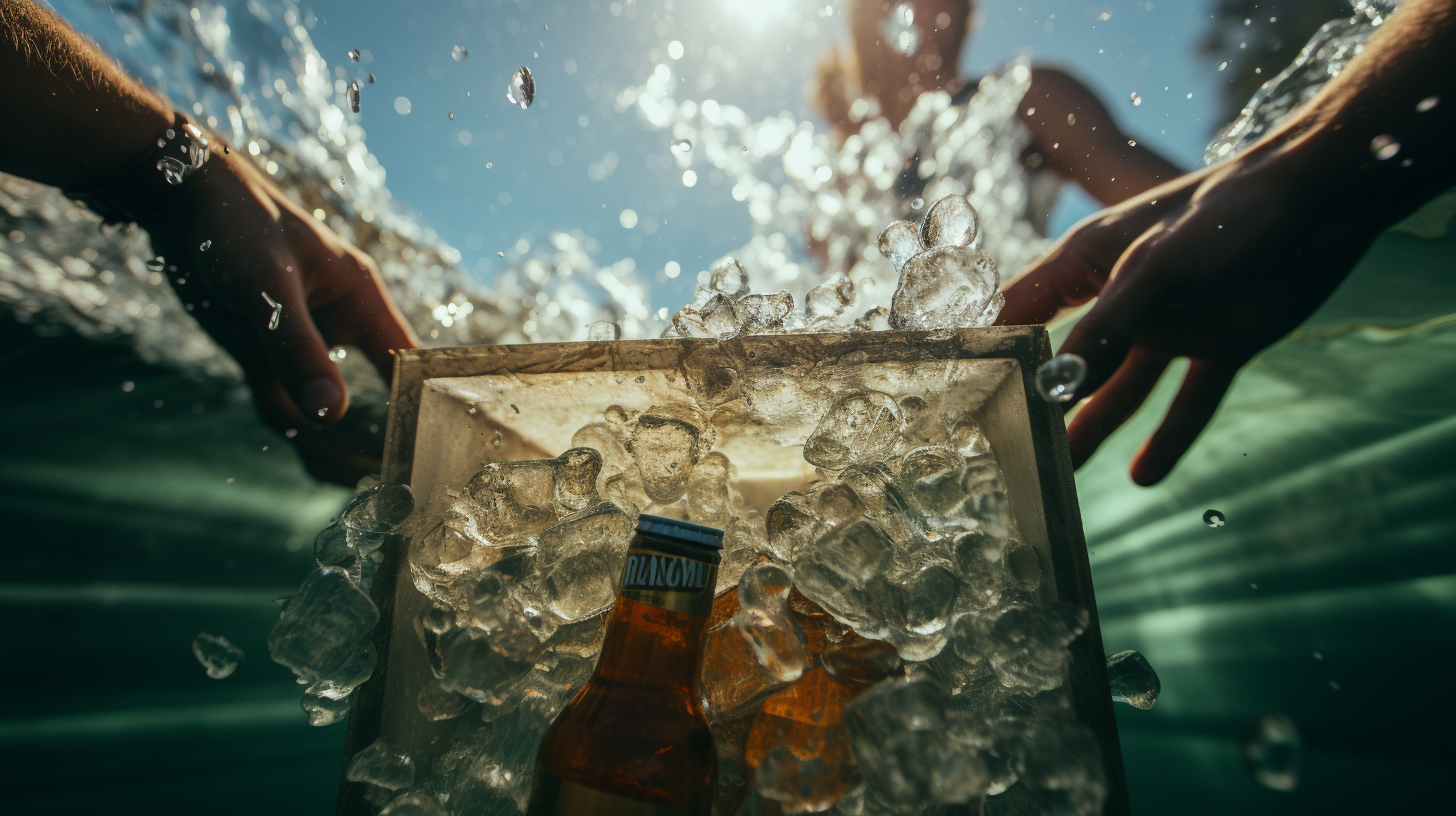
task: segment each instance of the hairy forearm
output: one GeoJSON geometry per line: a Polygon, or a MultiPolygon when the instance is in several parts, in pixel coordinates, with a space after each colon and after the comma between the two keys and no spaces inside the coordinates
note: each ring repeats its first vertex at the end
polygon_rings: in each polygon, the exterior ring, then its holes
{"type": "Polygon", "coordinates": [[[1399,221],[1430,198],[1456,184],[1456,155],[1450,135],[1456,131],[1456,0],[1409,0],[1366,41],[1363,51],[1296,116],[1249,151],[1269,155],[1269,160],[1287,170],[1311,201],[1337,202],[1367,218],[1373,227],[1382,228],[1399,221]]]}
{"type": "Polygon", "coordinates": [[[0,0],[0,108],[6,111],[7,126],[0,129],[0,171],[69,189],[83,189],[101,185],[130,160],[144,151],[174,121],[166,104],[129,76],[100,51],[54,15],[29,0],[0,0]]]}

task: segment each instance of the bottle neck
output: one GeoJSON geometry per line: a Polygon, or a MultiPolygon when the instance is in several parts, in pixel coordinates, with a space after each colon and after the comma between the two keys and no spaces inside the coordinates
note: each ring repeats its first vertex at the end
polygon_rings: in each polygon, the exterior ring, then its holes
{"type": "Polygon", "coordinates": [[[696,705],[701,667],[703,638],[707,617],[669,609],[635,600],[619,593],[609,622],[600,659],[592,680],[658,691],[681,691],[696,705]]]}

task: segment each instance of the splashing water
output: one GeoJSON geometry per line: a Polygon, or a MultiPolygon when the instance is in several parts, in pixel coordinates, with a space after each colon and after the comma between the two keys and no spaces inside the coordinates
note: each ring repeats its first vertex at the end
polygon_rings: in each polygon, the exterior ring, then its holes
{"type": "Polygon", "coordinates": [[[1227,159],[1246,148],[1277,127],[1300,106],[1315,96],[1329,80],[1338,75],[1349,61],[1360,53],[1366,40],[1401,4],[1403,0],[1350,0],[1354,16],[1328,22],[1315,33],[1292,64],[1261,86],[1234,121],[1223,128],[1205,150],[1204,162],[1210,165],[1227,159]]]}

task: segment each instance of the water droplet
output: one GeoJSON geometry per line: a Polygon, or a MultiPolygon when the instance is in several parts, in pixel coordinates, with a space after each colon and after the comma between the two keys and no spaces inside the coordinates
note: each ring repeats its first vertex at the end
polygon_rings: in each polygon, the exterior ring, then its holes
{"type": "Polygon", "coordinates": [[[360,87],[357,81],[350,82],[347,92],[347,99],[350,110],[355,113],[360,112],[360,87]]]}
{"type": "Polygon", "coordinates": [[[360,51],[357,49],[352,49],[348,51],[348,55],[351,61],[355,62],[359,62],[360,58],[360,51]]]}
{"type": "Polygon", "coordinates": [[[325,417],[327,414],[329,409],[326,407],[322,407],[317,410],[317,415],[320,417],[325,417]]]}
{"type": "Polygon", "coordinates": [[[166,138],[169,140],[174,139],[176,135],[173,129],[170,128],[165,131],[166,138]]]}
{"type": "Polygon", "coordinates": [[[171,185],[180,185],[185,179],[185,165],[178,159],[169,156],[158,159],[156,166],[159,171],[163,173],[165,180],[171,185]]]}
{"type": "Polygon", "coordinates": [[[745,146],[742,147],[742,153],[746,156],[749,152],[749,147],[745,145],[745,146]]]}
{"type": "Polygon", "coordinates": [[[455,45],[452,50],[452,58],[456,61],[464,61],[468,56],[468,51],[463,45],[455,45]]]}
{"type": "Polygon", "coordinates": [[[338,186],[342,187],[346,186],[346,179],[344,176],[340,176],[337,180],[338,186]]]}
{"type": "Polygon", "coordinates": [[[1142,100],[1140,95],[1136,92],[1132,92],[1130,95],[1130,100],[1134,106],[1140,106],[1142,100]]]}
{"type": "Polygon", "coordinates": [[[166,140],[162,138],[157,138],[157,146],[160,148],[164,148],[166,144],[166,140]]]}
{"type": "Polygon", "coordinates": [[[1203,522],[1210,527],[1215,528],[1221,527],[1225,525],[1225,517],[1223,513],[1214,509],[1208,509],[1203,515],[1203,522]]]}
{"type": "Polygon", "coordinates": [[[530,71],[527,67],[523,66],[516,70],[509,83],[507,97],[509,101],[523,109],[527,108],[533,103],[535,92],[535,83],[530,71]]]}
{"type": "Polygon", "coordinates": [[[135,383],[132,381],[125,381],[120,385],[122,392],[132,392],[135,388],[135,383]]]}
{"type": "Polygon", "coordinates": [[[1302,740],[1294,722],[1285,714],[1271,714],[1263,717],[1247,729],[1243,737],[1242,752],[1245,766],[1258,782],[1274,790],[1291,791],[1297,787],[1300,761],[1302,750],[1302,740]]]}
{"type": "Polygon", "coordinates": [[[680,154],[686,154],[692,150],[692,142],[687,139],[679,139],[672,142],[671,148],[674,153],[680,154]]]}
{"type": "Polygon", "coordinates": [[[1075,114],[1069,113],[1066,118],[1069,125],[1075,125],[1076,121],[1075,114]]]}
{"type": "Polygon", "coordinates": [[[285,431],[285,436],[290,439],[296,437],[298,433],[296,429],[290,428],[285,431]]]}
{"type": "Polygon", "coordinates": [[[332,361],[339,362],[347,357],[347,350],[342,347],[337,347],[330,350],[329,357],[332,361]]]}
{"type": "Polygon", "coordinates": [[[1370,141],[1370,150],[1377,160],[1387,160],[1395,156],[1400,150],[1400,143],[1388,134],[1380,134],[1370,141]]]}
{"type": "Polygon", "coordinates": [[[447,117],[451,120],[452,120],[456,117],[455,116],[453,112],[449,112],[447,117]]]}
{"type": "Polygon", "coordinates": [[[204,241],[200,244],[199,249],[200,251],[205,252],[209,250],[212,245],[212,241],[209,239],[204,241]]]}
{"type": "Polygon", "coordinates": [[[502,258],[505,256],[504,255],[503,251],[498,251],[497,256],[502,258]]]}
{"type": "Polygon", "coordinates": [[[374,84],[376,81],[375,75],[372,73],[370,73],[367,80],[369,84],[374,84]]]}
{"type": "Polygon", "coordinates": [[[1097,19],[1100,21],[1105,21],[1109,20],[1111,16],[1111,12],[1104,10],[1097,15],[1097,19]]]}
{"type": "Polygon", "coordinates": [[[1416,106],[1416,111],[1422,113],[1427,112],[1435,108],[1440,102],[1440,97],[1437,95],[1432,95],[1421,100],[1416,106]]]}
{"type": "Polygon", "coordinates": [[[912,210],[917,211],[921,210],[924,206],[925,202],[923,198],[916,197],[918,198],[913,199],[910,205],[912,210]]]}
{"type": "Polygon", "coordinates": [[[162,271],[165,267],[165,259],[161,256],[146,261],[146,267],[152,271],[162,271]]]}
{"type": "Polygon", "coordinates": [[[490,169],[494,166],[492,162],[487,162],[486,165],[486,169],[490,169]]]}
{"type": "Polygon", "coordinates": [[[1131,146],[1135,147],[1137,144],[1135,140],[1131,139],[1128,140],[1128,145],[1131,146]]]}
{"type": "Polygon", "coordinates": [[[1085,360],[1079,355],[1067,353],[1056,355],[1038,368],[1036,375],[1036,384],[1039,394],[1045,401],[1053,403],[1064,403],[1070,401],[1085,379],[1087,371],[1085,360]]]}

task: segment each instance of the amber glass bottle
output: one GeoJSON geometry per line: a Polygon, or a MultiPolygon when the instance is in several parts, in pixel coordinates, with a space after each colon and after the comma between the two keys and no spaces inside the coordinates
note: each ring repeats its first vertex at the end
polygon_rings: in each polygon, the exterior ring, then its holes
{"type": "Polygon", "coordinates": [[[681,521],[642,515],[631,543],[596,671],[546,732],[539,753],[527,816],[710,816],[717,776],[717,756],[698,693],[703,641],[714,595],[723,532],[681,521]]]}

